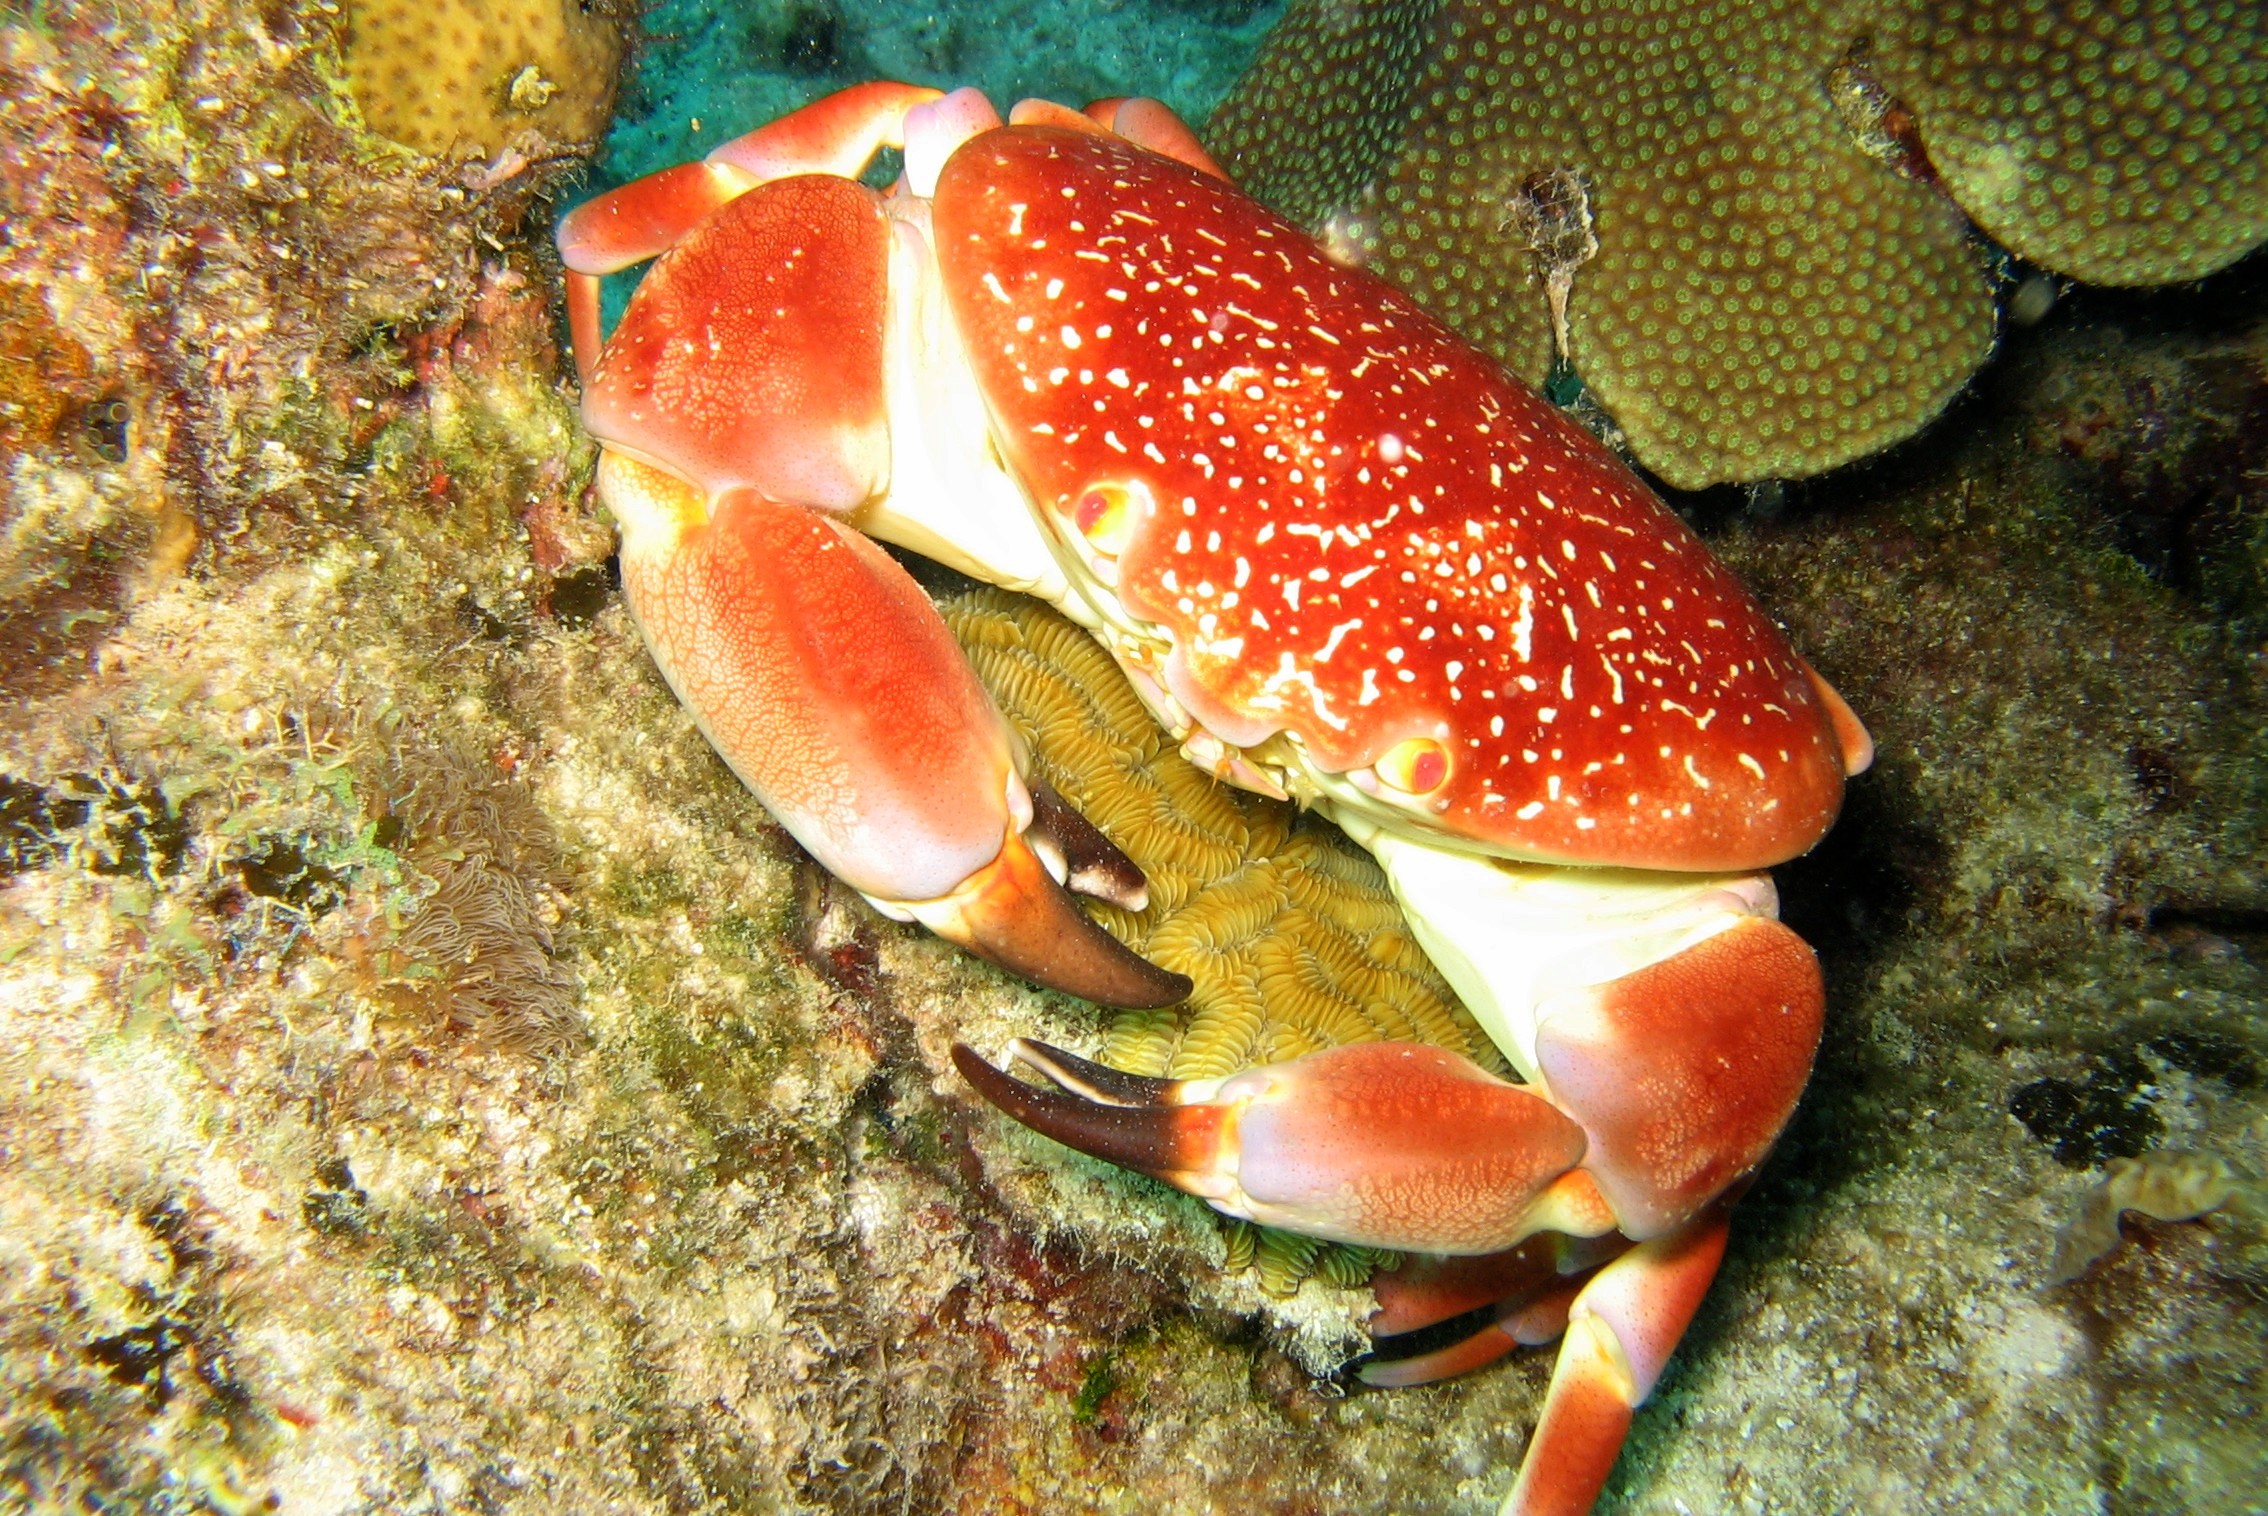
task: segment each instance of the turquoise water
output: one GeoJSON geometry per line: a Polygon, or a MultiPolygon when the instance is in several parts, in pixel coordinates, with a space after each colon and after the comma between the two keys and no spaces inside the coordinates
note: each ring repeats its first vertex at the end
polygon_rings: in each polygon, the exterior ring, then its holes
{"type": "Polygon", "coordinates": [[[723,0],[663,0],[644,17],[645,39],[597,171],[601,182],[617,182],[705,154],[721,142],[837,88],[871,78],[893,78],[941,87],[980,86],[1004,109],[1016,99],[1037,95],[1074,104],[1112,94],[1152,94],[1199,123],[1233,84],[1281,9],[1280,0],[1196,0],[1158,6],[1117,0],[1011,0],[1005,4],[939,6],[884,0],[838,5],[829,0],[772,0],[750,7],[723,0]]]}

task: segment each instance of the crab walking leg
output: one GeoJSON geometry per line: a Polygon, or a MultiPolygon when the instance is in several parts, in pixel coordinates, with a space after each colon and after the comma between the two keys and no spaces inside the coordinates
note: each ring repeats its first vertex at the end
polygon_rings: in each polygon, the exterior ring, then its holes
{"type": "Polygon", "coordinates": [[[575,208],[560,220],[555,238],[567,270],[566,287],[571,336],[580,374],[587,381],[603,344],[600,315],[600,278],[661,254],[728,202],[762,184],[799,175],[826,175],[853,180],[883,146],[902,146],[905,113],[941,97],[934,88],[879,82],[847,88],[720,146],[700,162],[681,164],[641,178],[575,208]]]}
{"type": "Polygon", "coordinates": [[[1151,97],[1110,97],[1089,103],[1084,113],[1117,135],[1227,183],[1229,176],[1203,148],[1194,131],[1169,107],[1151,97]]]}
{"type": "Polygon", "coordinates": [[[1033,814],[1007,728],[926,595],[881,548],[828,516],[733,489],[711,505],[698,488],[610,451],[600,462],[600,491],[624,527],[620,559],[626,597],[663,675],[733,770],[821,864],[898,919],[912,919],[1017,973],[1106,1004],[1167,1005],[1187,995],[1188,981],[1137,958],[1083,914],[1024,839],[1033,814]]]}
{"type": "Polygon", "coordinates": [[[1571,1305],[1582,1287],[1581,1280],[1546,1288],[1541,1294],[1505,1302],[1470,1334],[1433,1349],[1390,1358],[1374,1355],[1356,1370],[1362,1382],[1377,1387],[1410,1387],[1434,1382],[1480,1369],[1522,1346],[1539,1346],[1559,1338],[1566,1330],[1571,1305]]]}
{"type": "Polygon", "coordinates": [[[1723,1207],[1715,1207],[1673,1232],[1638,1245],[1600,1270],[1574,1299],[1542,1413],[1515,1484],[1498,1516],[1581,1516],[1590,1510],[1617,1460],[1636,1408],[1646,1400],[1714,1278],[1725,1248],[1728,1224],[1723,1207]]]}
{"type": "Polygon", "coordinates": [[[1370,1319],[1374,1350],[1355,1369],[1363,1383],[1387,1388],[1425,1384],[1477,1369],[1520,1346],[1535,1346],[1554,1341],[1564,1334],[1573,1300],[1599,1267],[1633,1246],[1627,1238],[1613,1232],[1593,1239],[1542,1233],[1505,1252],[1478,1256],[1416,1256],[1372,1278],[1378,1308],[1370,1319]]]}

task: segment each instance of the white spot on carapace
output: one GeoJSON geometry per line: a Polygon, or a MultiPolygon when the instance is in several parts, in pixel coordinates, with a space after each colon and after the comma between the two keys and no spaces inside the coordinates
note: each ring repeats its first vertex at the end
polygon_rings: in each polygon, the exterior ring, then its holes
{"type": "Polygon", "coordinates": [[[1340,644],[1349,633],[1363,626],[1362,618],[1357,617],[1334,625],[1325,643],[1313,656],[1315,662],[1327,662],[1335,653],[1340,644]]]}

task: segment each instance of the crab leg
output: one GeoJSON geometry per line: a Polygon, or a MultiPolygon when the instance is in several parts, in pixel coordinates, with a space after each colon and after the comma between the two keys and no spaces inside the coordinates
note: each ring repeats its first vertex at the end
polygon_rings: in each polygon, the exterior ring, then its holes
{"type": "Polygon", "coordinates": [[[600,302],[601,278],[666,252],[723,205],[763,183],[800,175],[857,176],[882,146],[902,146],[905,112],[940,97],[939,90],[878,81],[845,89],[718,147],[703,161],[678,165],[641,178],[577,207],[560,221],[555,238],[567,270],[566,289],[571,334],[580,376],[588,382],[602,345],[600,302]]]}
{"type": "Polygon", "coordinates": [[[1594,1239],[1541,1234],[1508,1251],[1483,1256],[1413,1258],[1371,1280],[1379,1308],[1372,1315],[1373,1352],[1357,1366],[1357,1375],[1366,1385],[1398,1387],[1429,1383],[1477,1369],[1519,1347],[1549,1343],[1565,1333],[1573,1301],[1597,1269],[1631,1247],[1627,1238],[1611,1233],[1594,1239]]]}
{"type": "Polygon", "coordinates": [[[1110,97],[1089,103],[1085,114],[1117,135],[1227,183],[1229,176],[1203,148],[1194,131],[1171,108],[1150,97],[1110,97]]]}
{"type": "Polygon", "coordinates": [[[1459,1056],[1426,1044],[1390,1042],[1339,1047],[1218,1080],[1157,1081],[1108,1069],[1049,1046],[1017,1039],[1010,1056],[1055,1082],[1054,1090],[1019,1083],[964,1046],[954,1047],[956,1065],[980,1094],[1026,1125],[1084,1151],[1163,1180],[1234,1216],[1335,1241],[1434,1253],[1482,1254],[1509,1248],[1539,1230],[1595,1235],[1614,1224],[1594,1184],[1578,1168],[1586,1144],[1581,1129],[1534,1093],[1490,1075],[1459,1056]]]}
{"type": "Polygon", "coordinates": [[[1636,1408],[1645,1401],[1711,1284],[1726,1247],[1727,1223],[1724,1209],[1717,1206],[1673,1232],[1637,1246],[1601,1269],[1574,1299],[1543,1412],[1501,1516],[1579,1516],[1589,1511],[1616,1461],[1636,1408]]]}

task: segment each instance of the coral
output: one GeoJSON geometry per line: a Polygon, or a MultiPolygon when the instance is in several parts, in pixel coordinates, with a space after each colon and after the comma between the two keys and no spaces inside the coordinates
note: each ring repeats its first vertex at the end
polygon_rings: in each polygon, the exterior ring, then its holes
{"type": "Polygon", "coordinates": [[[498,154],[532,131],[551,148],[587,146],[601,138],[610,118],[623,48],[622,25],[613,8],[568,0],[522,0],[504,5],[462,0],[426,5],[410,0],[350,0],[344,53],[355,96],[371,129],[422,152],[438,155],[469,148],[485,156],[498,154]]]}
{"type": "MultiPolygon", "coordinates": [[[[1113,1065],[1150,1076],[1210,1078],[1350,1042],[1392,1039],[1435,1041],[1501,1073],[1503,1057],[1457,1002],[1410,936],[1377,865],[1330,826],[1300,822],[1289,805],[1225,787],[1182,759],[1103,648],[1074,623],[1023,598],[983,589],[951,597],[941,607],[981,675],[1017,728],[1031,735],[1038,774],[1123,848],[1149,878],[1151,904],[1139,915],[1103,905],[1096,912],[1113,933],[1160,964],[1191,976],[1196,988],[1181,1007],[1114,1013],[1101,1057],[1113,1065]]],[[[1251,1260],[1240,1241],[1229,1250],[1233,1266],[1257,1262],[1264,1290],[1287,1296],[1319,1268],[1343,1286],[1365,1281],[1377,1255],[1264,1229],[1244,1228],[1255,1235],[1251,1260]]]]}
{"type": "Polygon", "coordinates": [[[554,828],[526,784],[500,772],[494,764],[446,745],[405,744],[396,745],[376,776],[388,802],[390,844],[434,881],[386,946],[405,961],[391,966],[393,981],[452,1025],[494,1046],[552,1059],[581,1049],[586,1041],[578,976],[563,963],[556,936],[566,885],[554,828]]]}
{"type": "Polygon", "coordinates": [[[1336,0],[1300,0],[1211,125],[1210,142],[1241,183],[1400,282],[1452,325],[1540,385],[1556,356],[1570,360],[1643,463],[1678,488],[1817,473],[1906,438],[1938,414],[1993,349],[1995,323],[1989,267],[1939,186],[2022,253],[2084,278],[2186,279],[2229,262],[2267,233],[2268,137],[2256,115],[2268,93],[2268,48],[2256,7],[2160,2],[2129,22],[2104,7],[2052,4],[1948,9],[1907,1],[1502,6],[1478,0],[1352,8],[1336,0]],[[1580,187],[1597,252],[1575,262],[1534,245],[1542,208],[1569,202],[1569,181],[1580,187]],[[2096,67],[2111,44],[2130,49],[2131,68],[2096,67]],[[1565,352],[1554,354],[1553,318],[1565,304],[1565,352]]]}
{"type": "Polygon", "coordinates": [[[2226,266],[2268,237],[2268,12],[2246,0],[2163,0],[2151,5],[2114,5],[2092,0],[1963,1],[1884,9],[1876,45],[1880,78],[1912,113],[1921,148],[1953,198],[1985,232],[2017,255],[2079,280],[2112,285],[2161,284],[2197,278],[2226,266]]]}
{"type": "Polygon", "coordinates": [[[394,945],[432,980],[449,1023],[500,1046],[540,1056],[555,1056],[578,1050],[584,1043],[584,1027],[577,1009],[579,978],[558,963],[553,931],[523,879],[477,855],[460,864],[444,867],[434,891],[418,908],[394,945]]]}
{"type": "MultiPolygon", "coordinates": [[[[2111,1160],[2100,1183],[2086,1194],[2075,1217],[2057,1232],[2049,1278],[2054,1284],[2076,1279],[2119,1245],[2119,1217],[2129,1211],[2163,1222],[2192,1220],[2222,1208],[2240,1193],[2240,1176],[2227,1160],[2214,1155],[2174,1150],[2152,1150],[2136,1157],[2111,1160]]],[[[2255,1191],[2257,1181],[2241,1181],[2255,1191]]]]}

